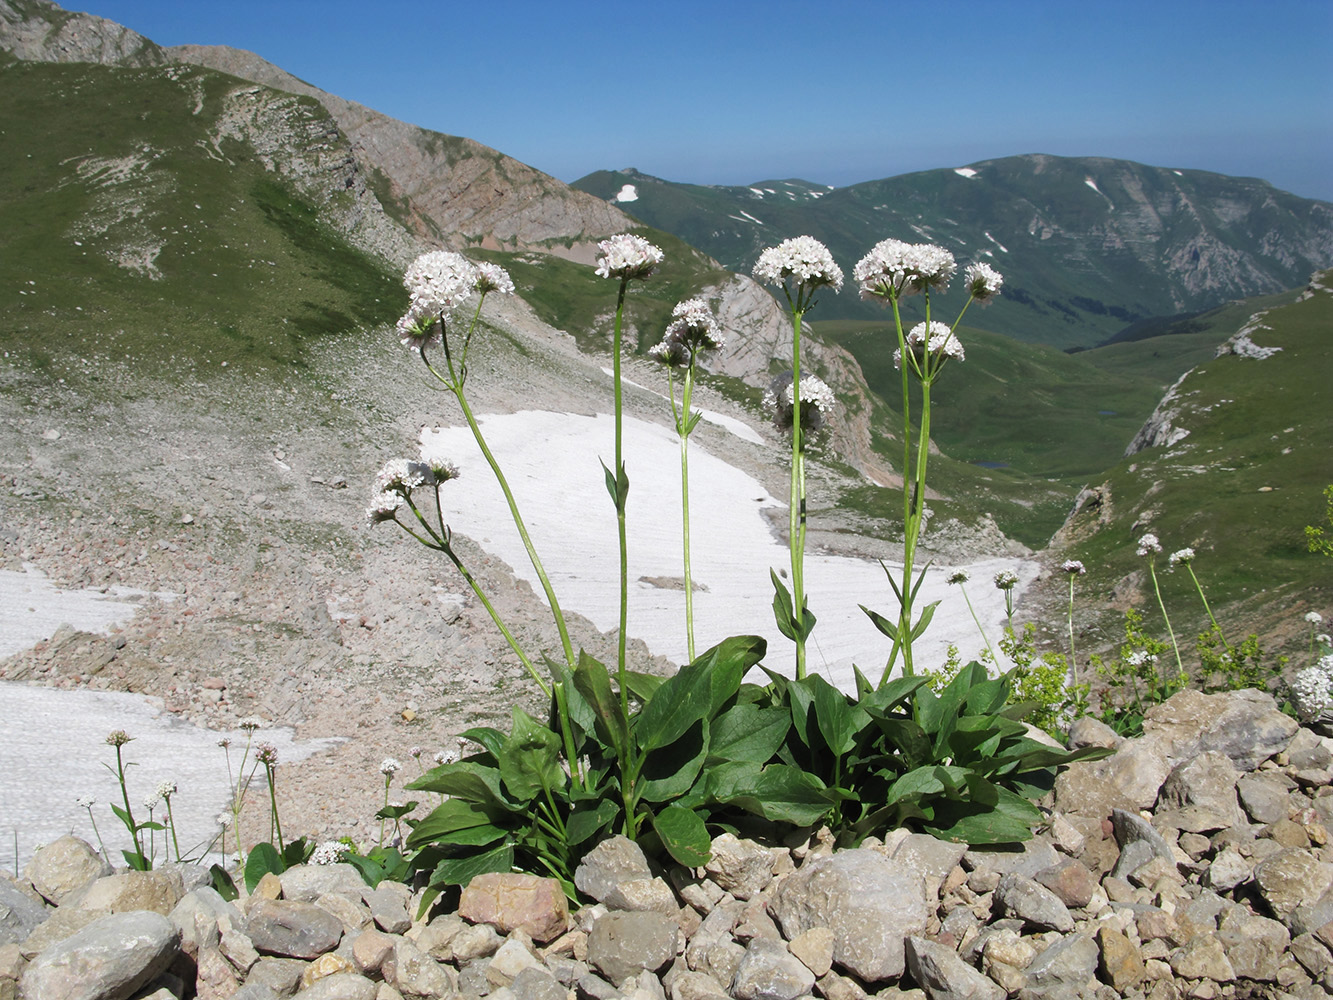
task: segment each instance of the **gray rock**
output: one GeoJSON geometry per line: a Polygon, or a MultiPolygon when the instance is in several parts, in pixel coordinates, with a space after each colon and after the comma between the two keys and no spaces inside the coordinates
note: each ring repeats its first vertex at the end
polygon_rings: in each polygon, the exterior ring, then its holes
{"type": "Polygon", "coordinates": [[[403,938],[396,941],[392,956],[384,960],[380,968],[385,980],[406,997],[433,997],[450,995],[455,991],[456,983],[445,967],[420,950],[409,940],[403,938]]]}
{"type": "Polygon", "coordinates": [[[907,967],[915,981],[924,989],[931,1000],[1005,1000],[1007,991],[990,979],[967,964],[952,949],[913,934],[906,939],[905,952],[907,967]]]}
{"type": "Polygon", "coordinates": [[[362,898],[369,908],[373,920],[380,929],[390,934],[402,934],[410,927],[412,922],[408,911],[409,895],[406,887],[400,883],[384,882],[372,889],[363,887],[362,898]]]}
{"type": "Polygon", "coordinates": [[[618,834],[600,843],[582,859],[575,872],[575,884],[579,891],[600,902],[622,882],[654,878],[642,849],[637,844],[618,834]]]}
{"type": "Polygon", "coordinates": [[[1298,905],[1287,922],[1293,933],[1297,935],[1316,932],[1333,921],[1333,886],[1329,886],[1314,903],[1298,905]]]}
{"type": "Polygon", "coordinates": [[[835,932],[835,962],[866,982],[900,977],[905,967],[904,942],[907,935],[924,933],[932,908],[927,904],[922,877],[904,864],[870,849],[856,849],[810,860],[799,871],[786,877],[777,891],[770,908],[788,939],[814,927],[825,926],[835,932]]]}
{"type": "Polygon", "coordinates": [[[162,872],[152,871],[127,871],[97,879],[82,892],[68,898],[63,905],[75,905],[82,909],[104,910],[113,913],[147,910],[168,916],[180,900],[179,881],[162,872]]]}
{"type": "Polygon", "coordinates": [[[676,957],[678,934],[676,921],[660,913],[648,911],[642,912],[614,911],[601,916],[594,924],[588,939],[588,962],[612,982],[618,984],[643,970],[658,971],[676,957]]]}
{"type": "Polygon", "coordinates": [[[299,1000],[376,1000],[379,987],[375,982],[358,973],[352,972],[342,972],[323,977],[298,993],[299,1000]]]}
{"type": "Polygon", "coordinates": [[[179,953],[179,932],[165,916],[149,912],[133,912],[102,917],[72,936],[43,952],[24,971],[21,984],[26,1000],[125,1000],[165,970],[179,953]]]}
{"type": "Polygon", "coordinates": [[[1315,905],[1333,880],[1333,866],[1319,861],[1312,852],[1296,848],[1284,848],[1266,857],[1254,866],[1253,877],[1259,895],[1277,918],[1287,923],[1297,908],[1315,905]]]}
{"type": "Polygon", "coordinates": [[[911,834],[901,840],[891,856],[937,884],[945,879],[961,862],[968,849],[967,845],[940,840],[927,834],[911,834]]]}
{"type": "Polygon", "coordinates": [[[1174,853],[1164,839],[1146,820],[1134,813],[1116,808],[1111,814],[1114,836],[1121,849],[1121,856],[1112,872],[1113,877],[1126,878],[1135,870],[1155,857],[1159,857],[1173,865],[1175,861],[1174,853]]]}
{"type": "Polygon", "coordinates": [[[1326,737],[1322,737],[1307,728],[1300,728],[1293,737],[1286,749],[1287,759],[1291,766],[1300,769],[1327,769],[1333,766],[1333,742],[1326,737]]]}
{"type": "Polygon", "coordinates": [[[1251,876],[1251,863],[1236,850],[1228,848],[1217,853],[1204,873],[1202,881],[1207,886],[1219,892],[1226,892],[1249,880],[1251,876]]]}
{"type": "Polygon", "coordinates": [[[240,912],[233,904],[225,900],[213,888],[206,886],[195,889],[182,898],[167,917],[181,932],[182,951],[193,959],[202,947],[217,947],[220,939],[220,921],[224,921],[228,927],[240,927],[243,922],[240,912]]]}
{"type": "Polygon", "coordinates": [[[1077,749],[1089,746],[1094,746],[1115,749],[1126,740],[1104,723],[1089,714],[1078,718],[1070,725],[1067,742],[1070,749],[1077,749]]]}
{"type": "Polygon", "coordinates": [[[674,916],[680,909],[674,893],[664,880],[659,877],[648,879],[633,879],[620,882],[605,895],[602,901],[609,908],[615,910],[642,911],[655,911],[674,916]]]}
{"type": "Polygon", "coordinates": [[[1159,793],[1155,818],[1161,824],[1185,831],[1203,833],[1234,827],[1243,821],[1236,793],[1237,779],[1242,775],[1228,756],[1217,751],[1207,751],[1173,769],[1159,793]]]}
{"type": "Polygon", "coordinates": [[[751,840],[741,839],[727,833],[714,839],[711,846],[711,857],[705,867],[709,877],[713,882],[739,899],[747,900],[758,894],[772,881],[775,858],[775,853],[751,840]]]}
{"type": "Polygon", "coordinates": [[[1317,978],[1333,967],[1333,960],[1328,949],[1312,934],[1307,933],[1292,939],[1290,946],[1291,953],[1312,977],[1317,978]]]}
{"type": "Polygon", "coordinates": [[[1123,742],[1111,757],[1093,761],[1079,761],[1069,765],[1056,779],[1056,807],[1061,812],[1106,817],[1112,808],[1146,809],[1152,807],[1171,769],[1165,749],[1158,741],[1142,738],[1123,742]]]}
{"type": "Polygon", "coordinates": [[[487,981],[497,987],[510,985],[524,970],[535,968],[541,968],[541,964],[532,952],[517,938],[510,938],[497,950],[487,966],[487,981]]]}
{"type": "Polygon", "coordinates": [[[1291,936],[1286,927],[1274,920],[1250,914],[1245,907],[1237,906],[1223,915],[1219,922],[1217,940],[1221,943],[1236,976],[1261,981],[1276,981],[1282,960],[1291,942],[1291,936]]]}
{"type": "Polygon", "coordinates": [[[1145,713],[1144,739],[1161,742],[1172,765],[1210,751],[1218,751],[1227,755],[1240,771],[1252,771],[1262,762],[1287,748],[1299,728],[1295,720],[1279,711],[1271,695],[1251,689],[1206,695],[1187,688],[1145,713]]]}
{"type": "Polygon", "coordinates": [[[992,851],[968,849],[963,856],[962,863],[970,871],[983,869],[1001,876],[1012,873],[1032,877],[1039,872],[1056,864],[1062,859],[1048,839],[1038,837],[1023,843],[1019,850],[992,851]]]}
{"type": "Polygon", "coordinates": [[[256,985],[268,988],[281,997],[287,997],[294,993],[308,963],[295,959],[271,957],[262,958],[249,972],[246,982],[247,986],[256,985]]]}
{"type": "Polygon", "coordinates": [[[555,977],[543,969],[534,967],[522,970],[514,979],[509,987],[516,1000],[567,1000],[567,990],[555,977]]]}
{"type": "Polygon", "coordinates": [[[312,903],[283,900],[257,900],[251,905],[244,927],[244,932],[251,940],[258,951],[266,954],[292,958],[313,959],[336,948],[342,936],[343,925],[336,917],[312,903]]]}
{"type": "Polygon", "coordinates": [[[449,941],[452,952],[452,956],[457,962],[462,963],[494,954],[502,944],[504,940],[490,924],[478,924],[459,930],[449,941]]]}
{"type": "Polygon", "coordinates": [[[1074,930],[1074,920],[1065,904],[1052,892],[1031,879],[1021,875],[1009,874],[1001,879],[995,892],[994,904],[1001,915],[1022,920],[1027,926],[1041,930],[1068,932],[1074,930]]]}
{"type": "Polygon", "coordinates": [[[1034,881],[1052,892],[1067,907],[1079,908],[1087,906],[1093,898],[1097,888],[1097,879],[1084,864],[1071,858],[1057,864],[1036,874],[1034,881]]]}
{"type": "Polygon", "coordinates": [[[58,905],[68,896],[87,886],[97,879],[112,874],[112,870],[91,845],[77,837],[67,835],[59,838],[37,852],[24,869],[24,876],[44,899],[58,905]]]}
{"type": "Polygon", "coordinates": [[[739,964],[730,988],[731,995],[738,1000],[794,1000],[811,992],[815,983],[815,975],[779,941],[758,937],[752,940],[739,964]]]}
{"type": "Polygon", "coordinates": [[[50,914],[46,907],[21,890],[8,877],[0,877],[0,945],[23,942],[50,914]]]}
{"type": "Polygon", "coordinates": [[[1220,941],[1215,936],[1199,935],[1190,939],[1180,948],[1171,953],[1169,960],[1172,971],[1179,977],[1187,979],[1209,979],[1220,984],[1235,980],[1235,972],[1220,941]]]}
{"type": "Polygon", "coordinates": [[[1237,782],[1236,788],[1240,804],[1255,823],[1270,824],[1289,817],[1289,792],[1296,786],[1294,782],[1279,771],[1264,771],[1243,775],[1237,782]]]}
{"type": "Polygon", "coordinates": [[[1077,933],[1063,937],[1040,953],[1026,968],[1026,982],[1019,995],[1024,1000],[1059,1000],[1077,995],[1077,991],[1085,990],[1095,975],[1099,956],[1099,949],[1092,937],[1085,933],[1077,933]]]}
{"type": "Polygon", "coordinates": [[[701,972],[686,971],[673,979],[670,986],[670,1000],[727,1000],[729,993],[712,977],[701,972]]]}
{"type": "Polygon", "coordinates": [[[342,893],[360,901],[367,884],[352,865],[341,862],[329,865],[308,864],[289,868],[278,876],[282,889],[282,897],[287,901],[313,902],[324,893],[342,893]]]}
{"type": "Polygon", "coordinates": [[[240,987],[230,1000],[281,1000],[280,994],[265,984],[249,981],[240,987]]]}

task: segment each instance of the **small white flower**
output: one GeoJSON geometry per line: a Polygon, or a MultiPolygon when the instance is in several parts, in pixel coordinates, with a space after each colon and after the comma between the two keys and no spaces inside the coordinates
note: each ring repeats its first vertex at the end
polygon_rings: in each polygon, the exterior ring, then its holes
{"type": "Polygon", "coordinates": [[[1066,573],[1072,575],[1086,575],[1086,569],[1082,561],[1070,559],[1063,562],[1061,566],[1061,570],[1066,573]]]}
{"type": "Polygon", "coordinates": [[[1138,667],[1150,664],[1156,663],[1158,659],[1157,655],[1149,653],[1145,651],[1139,650],[1131,653],[1126,657],[1126,662],[1131,666],[1138,667]]]}
{"type": "Polygon", "coordinates": [[[1323,715],[1333,702],[1333,676],[1320,665],[1300,670],[1293,678],[1289,686],[1292,705],[1301,721],[1311,722],[1323,715]]]}
{"type": "Polygon", "coordinates": [[[106,744],[115,747],[119,747],[124,745],[133,740],[124,730],[117,729],[110,732],[105,739],[106,744]]]}
{"type": "Polygon", "coordinates": [[[417,258],[406,270],[403,281],[411,297],[408,312],[397,322],[397,331],[403,343],[417,350],[439,336],[439,322],[470,297],[478,283],[477,267],[461,255],[450,251],[432,251],[417,258]]]}
{"type": "Polygon", "coordinates": [[[929,244],[910,244],[894,239],[887,239],[876,245],[854,268],[854,278],[860,283],[861,297],[887,299],[907,297],[929,289],[943,291],[957,270],[953,254],[941,247],[929,244]]]}
{"type": "Polygon", "coordinates": [[[403,505],[402,497],[396,493],[378,491],[372,495],[371,502],[366,509],[366,516],[368,521],[371,525],[394,519],[396,513],[403,505]]]}
{"type": "Polygon", "coordinates": [[[1012,590],[1018,582],[1018,578],[1017,574],[1011,571],[1002,571],[994,576],[994,583],[996,588],[1004,591],[1012,590]]]}
{"type": "Polygon", "coordinates": [[[163,799],[167,799],[172,795],[176,793],[178,789],[176,782],[167,780],[159,783],[156,789],[156,796],[163,799]]]}
{"type": "Polygon", "coordinates": [[[754,277],[761,282],[774,285],[782,285],[789,279],[808,288],[831,287],[837,292],[843,285],[843,273],[826,247],[811,236],[801,236],[785,240],[777,246],[764,249],[753,269],[754,277]]]}
{"type": "Polygon", "coordinates": [[[262,727],[262,720],[255,716],[248,716],[239,720],[238,728],[252,732],[262,727]]]}
{"type": "Polygon", "coordinates": [[[433,756],[433,761],[440,766],[455,763],[459,759],[459,755],[457,751],[447,750],[437,751],[433,756]]]}
{"type": "MultiPolygon", "coordinates": [[[[906,336],[906,343],[916,359],[918,369],[924,369],[927,356],[934,358],[940,363],[947,359],[965,360],[965,351],[962,344],[945,323],[931,320],[928,338],[926,323],[922,322],[915,325],[906,336]]],[[[901,368],[901,349],[894,352],[895,367],[901,368]]]]}
{"type": "Polygon", "coordinates": [[[390,776],[396,772],[401,768],[400,762],[396,758],[388,757],[383,760],[379,768],[380,773],[386,776],[390,776]]]}
{"type": "Polygon", "coordinates": [[[1315,638],[1316,643],[1326,646],[1333,646],[1333,637],[1326,633],[1319,633],[1315,638]]]}
{"type": "Polygon", "coordinates": [[[603,277],[615,277],[623,279],[647,278],[664,259],[663,251],[643,238],[629,234],[619,234],[599,242],[598,247],[602,255],[597,260],[596,273],[603,277]]]}
{"type": "Polygon", "coordinates": [[[975,300],[984,305],[989,304],[993,297],[999,294],[1003,281],[1002,276],[989,265],[983,262],[970,264],[964,274],[964,281],[968,291],[975,300]]]}
{"type": "Polygon", "coordinates": [[[948,577],[947,582],[949,585],[962,584],[966,582],[970,579],[969,574],[963,570],[957,570],[948,577]]]}
{"type": "Polygon", "coordinates": [[[408,751],[409,755],[415,759],[419,759],[423,752],[421,747],[417,746],[413,746],[408,751]]]}
{"type": "MultiPolygon", "coordinates": [[[[818,376],[808,375],[800,379],[801,422],[803,431],[815,432],[822,427],[825,417],[832,414],[836,401],[832,391],[818,376]]],[[[764,405],[772,410],[774,425],[781,430],[788,430],[792,428],[795,405],[794,385],[791,372],[785,372],[775,377],[764,395],[764,405]]]]}
{"type": "Polygon", "coordinates": [[[476,273],[476,277],[474,286],[477,291],[484,294],[494,291],[501,294],[510,295],[514,293],[515,287],[511,277],[503,267],[489,262],[482,262],[474,265],[476,273]]]}
{"type": "Polygon", "coordinates": [[[143,799],[143,807],[151,812],[156,808],[159,802],[159,797],[154,794],[150,794],[143,799]]]}
{"type": "Polygon", "coordinates": [[[405,459],[393,459],[386,463],[376,475],[374,486],[376,491],[391,491],[401,493],[407,493],[416,488],[430,483],[433,478],[432,468],[424,462],[416,462],[405,459]]]}
{"type": "Polygon", "coordinates": [[[1172,568],[1179,564],[1187,564],[1193,560],[1195,556],[1195,551],[1192,547],[1188,547],[1172,552],[1169,557],[1169,567],[1172,568]]]}
{"type": "Polygon", "coordinates": [[[1147,533],[1141,537],[1138,543],[1137,553],[1140,557],[1162,552],[1162,547],[1156,535],[1151,533],[1147,533]]]}
{"type": "Polygon", "coordinates": [[[232,823],[234,816],[229,812],[225,812],[225,811],[218,814],[214,821],[219,825],[224,828],[228,827],[232,823]]]}
{"type": "Polygon", "coordinates": [[[256,749],[256,759],[268,768],[272,768],[276,766],[278,762],[278,753],[276,747],[270,743],[259,743],[256,749]]]}
{"type": "Polygon", "coordinates": [[[79,806],[86,809],[90,809],[96,802],[95,798],[91,796],[79,796],[76,801],[79,806]]]}
{"type": "Polygon", "coordinates": [[[310,863],[323,866],[338,863],[346,849],[345,845],[338,841],[325,841],[318,845],[310,857],[310,863]]]}
{"type": "Polygon", "coordinates": [[[424,438],[420,453],[420,465],[424,465],[430,474],[426,481],[438,485],[460,477],[459,468],[441,453],[441,436],[433,434],[424,438]]]}
{"type": "Polygon", "coordinates": [[[1305,613],[1304,620],[1311,625],[1317,625],[1323,622],[1322,614],[1314,611],[1305,613]]]}

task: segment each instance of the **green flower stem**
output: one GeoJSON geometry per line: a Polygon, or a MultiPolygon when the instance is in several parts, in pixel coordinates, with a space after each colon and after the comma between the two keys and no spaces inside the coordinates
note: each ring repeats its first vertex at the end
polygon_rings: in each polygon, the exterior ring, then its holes
{"type": "Polygon", "coordinates": [[[1161,595],[1157,577],[1155,572],[1154,557],[1149,556],[1149,568],[1157,601],[1167,627],[1178,668],[1178,677],[1183,681],[1186,677],[1173,628],[1171,624],[1161,595]]]}
{"type": "Polygon", "coordinates": [[[1079,683],[1078,668],[1075,650],[1075,636],[1073,620],[1074,596],[1076,573],[1069,573],[1069,602],[1067,618],[1070,649],[1070,661],[1072,677],[1075,684],[1079,683]]]}
{"type": "MultiPolygon", "coordinates": [[[[392,779],[392,774],[386,774],[385,779],[384,800],[383,811],[387,810],[389,803],[390,788],[392,779]]],[[[386,820],[382,814],[379,838],[379,846],[382,848],[384,844],[385,824],[386,820]]]]}
{"type": "Polygon", "coordinates": [[[1233,649],[1227,642],[1217,621],[1212,612],[1201,585],[1194,572],[1190,563],[1186,561],[1185,565],[1195,585],[1207,614],[1213,627],[1221,638],[1224,646],[1230,655],[1233,649]]]}
{"type": "MultiPolygon", "coordinates": [[[[93,827],[95,835],[98,841],[101,852],[108,865],[110,862],[110,858],[95,821],[91,806],[87,807],[91,823],[93,827]]],[[[16,868],[16,875],[18,874],[16,868]]]]}
{"type": "Polygon", "coordinates": [[[962,592],[974,622],[977,626],[987,650],[993,662],[998,665],[998,660],[990,643],[987,635],[971,603],[964,584],[959,583],[959,587],[962,592]]]}
{"type": "MultiPolygon", "coordinates": [[[[677,425],[681,448],[681,462],[683,546],[683,560],[688,660],[693,663],[696,655],[693,606],[693,591],[691,565],[688,459],[689,426],[695,366],[693,354],[686,372],[682,393],[682,413],[677,415],[677,425]]],[[[672,395],[674,410],[674,391],[672,395]]]]}
{"type": "Polygon", "coordinates": [[[792,580],[793,618],[796,635],[796,680],[806,677],[806,647],[803,628],[805,604],[803,581],[803,565],[806,529],[806,509],[801,401],[800,389],[801,377],[801,325],[804,312],[798,291],[798,298],[791,310],[793,323],[792,384],[793,392],[791,481],[789,504],[789,544],[792,580]]]}
{"type": "Polygon", "coordinates": [[[176,861],[181,862],[181,854],[178,842],[176,826],[172,809],[170,795],[166,795],[164,799],[167,812],[167,821],[171,831],[172,842],[176,861]]]}
{"type": "Polygon", "coordinates": [[[272,827],[276,834],[276,839],[279,852],[284,850],[285,846],[281,829],[277,802],[276,797],[275,769],[266,763],[265,768],[270,797],[271,821],[272,827]]]}
{"type": "Polygon", "coordinates": [[[136,854],[144,858],[138,825],[134,819],[129,799],[121,746],[117,745],[115,749],[116,753],[116,768],[118,780],[122,793],[123,802],[128,820],[126,824],[130,831],[136,854]]]}

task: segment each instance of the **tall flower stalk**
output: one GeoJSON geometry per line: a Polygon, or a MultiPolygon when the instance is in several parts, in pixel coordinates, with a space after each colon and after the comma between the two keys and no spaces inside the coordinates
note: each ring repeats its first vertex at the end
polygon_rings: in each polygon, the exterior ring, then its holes
{"type": "Polygon", "coordinates": [[[1149,571],[1158,605],[1168,630],[1178,670],[1177,677],[1180,684],[1184,685],[1186,677],[1175,634],[1165,607],[1155,569],[1155,556],[1162,551],[1162,547],[1156,535],[1148,532],[1139,540],[1137,554],[1141,557],[1147,558],[1149,571]]]}
{"type": "Polygon", "coordinates": [[[689,437],[703,414],[692,411],[692,398],[699,356],[702,351],[720,349],[724,343],[718,323],[704,299],[694,298],[677,303],[662,341],[648,351],[649,356],[667,366],[674,423],[680,441],[681,461],[683,552],[683,567],[688,661],[693,662],[696,656],[693,605],[693,584],[691,566],[688,460],[689,437]],[[682,386],[679,407],[676,400],[675,372],[680,370],[682,386]]]}
{"type": "Polygon", "coordinates": [[[978,617],[967,593],[965,585],[970,578],[969,574],[965,571],[959,570],[950,575],[947,582],[950,585],[957,585],[962,593],[970,613],[981,635],[991,662],[998,665],[998,661],[984,628],[978,617]]]}
{"type": "Polygon", "coordinates": [[[1061,564],[1061,570],[1069,577],[1069,601],[1067,615],[1068,632],[1070,649],[1070,666],[1072,679],[1076,685],[1079,681],[1077,661],[1075,647],[1075,636],[1073,620],[1073,614],[1076,578],[1086,574],[1086,569],[1082,561],[1070,559],[1061,564]]]}
{"type": "Polygon", "coordinates": [[[567,666],[572,670],[576,660],[565,619],[552,585],[526,527],[508,483],[484,436],[466,397],[465,386],[468,374],[467,357],[485,299],[490,292],[513,294],[513,281],[504,269],[491,263],[475,264],[460,255],[447,251],[433,251],[418,258],[405,273],[404,284],[412,295],[408,312],[398,321],[397,328],[403,344],[417,350],[430,373],[453,394],[482,453],[503,492],[513,520],[545,594],[558,630],[567,666]],[[475,310],[461,337],[450,331],[451,314],[476,292],[480,293],[475,310]],[[427,350],[437,346],[443,350],[443,366],[431,361],[427,350]]]}
{"type": "MultiPolygon", "coordinates": [[[[814,307],[816,293],[825,288],[842,289],[843,273],[826,247],[809,235],[789,239],[762,252],[754,268],[755,279],[781,288],[787,302],[793,328],[791,373],[785,389],[772,389],[777,422],[782,426],[785,412],[789,409],[792,441],[788,531],[792,587],[789,594],[774,572],[771,576],[775,587],[775,612],[780,630],[796,644],[795,677],[800,680],[806,676],[806,641],[816,621],[808,609],[804,586],[804,559],[806,528],[805,441],[812,420],[803,411],[803,394],[814,387],[802,373],[801,341],[803,316],[814,307]]],[[[813,409],[825,408],[816,400],[813,409]]]]}
{"type": "Polygon", "coordinates": [[[897,624],[870,613],[874,623],[894,641],[880,681],[887,681],[901,650],[905,675],[914,675],[912,643],[927,627],[938,603],[931,604],[915,619],[913,609],[925,570],[913,581],[915,555],[925,521],[926,480],[929,449],[932,387],[949,359],[964,360],[964,349],[954,332],[973,300],[988,303],[1000,290],[1003,278],[986,263],[972,264],[964,274],[969,295],[952,326],[931,320],[931,292],[944,292],[957,270],[953,254],[938,246],[888,239],[876,245],[853,269],[863,299],[879,300],[891,306],[898,346],[893,358],[901,373],[902,406],[904,552],[901,585],[889,577],[900,607],[897,624]],[[925,320],[904,333],[899,300],[918,294],[923,295],[925,320]],[[922,401],[918,432],[913,438],[909,382],[913,376],[921,387],[922,401]]]}
{"type": "Polygon", "coordinates": [[[123,809],[113,804],[112,810],[126,827],[131,836],[134,848],[134,855],[125,857],[134,869],[144,870],[150,865],[144,852],[140,832],[142,828],[135,820],[129,799],[127,781],[127,769],[131,765],[123,760],[123,746],[134,739],[123,730],[112,730],[104,741],[115,749],[116,765],[113,772],[117,779],[122,795],[123,809]]]}
{"type": "MultiPolygon", "coordinates": [[[[622,717],[627,727],[629,718],[629,692],[626,657],[628,614],[628,559],[626,509],[629,484],[623,458],[623,417],[622,334],[624,305],[629,282],[650,276],[664,258],[662,250],[641,237],[628,234],[619,234],[597,244],[601,255],[597,260],[596,272],[599,276],[617,279],[619,283],[613,333],[614,449],[614,472],[603,464],[607,488],[616,509],[619,553],[619,612],[617,662],[619,695],[622,717]]],[[[625,834],[633,839],[637,831],[638,818],[635,814],[633,787],[638,777],[638,766],[632,758],[632,743],[625,744],[621,790],[625,808],[625,834]]]]}

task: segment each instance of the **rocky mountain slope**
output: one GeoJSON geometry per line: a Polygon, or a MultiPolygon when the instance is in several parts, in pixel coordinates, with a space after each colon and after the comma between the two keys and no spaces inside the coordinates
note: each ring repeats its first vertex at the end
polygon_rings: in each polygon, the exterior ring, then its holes
{"type": "MultiPolygon", "coordinates": [[[[748,187],[711,187],[677,184],[630,170],[595,172],[574,185],[607,199],[651,225],[674,232],[736,270],[745,271],[778,233],[807,232],[826,242],[847,270],[876,242],[887,237],[940,243],[964,260],[990,261],[1006,275],[1005,295],[986,318],[987,328],[1021,339],[1065,347],[1094,345],[1143,318],[1212,307],[1228,300],[1296,287],[1314,270],[1333,264],[1333,204],[1290,195],[1258,179],[1229,177],[1197,170],[1152,167],[1123,160],[1029,155],[983,161],[954,169],[932,170],[830,189],[799,181],[760,182],[748,187]]],[[[846,294],[828,300],[824,317],[880,318],[875,307],[846,294]]]]}

